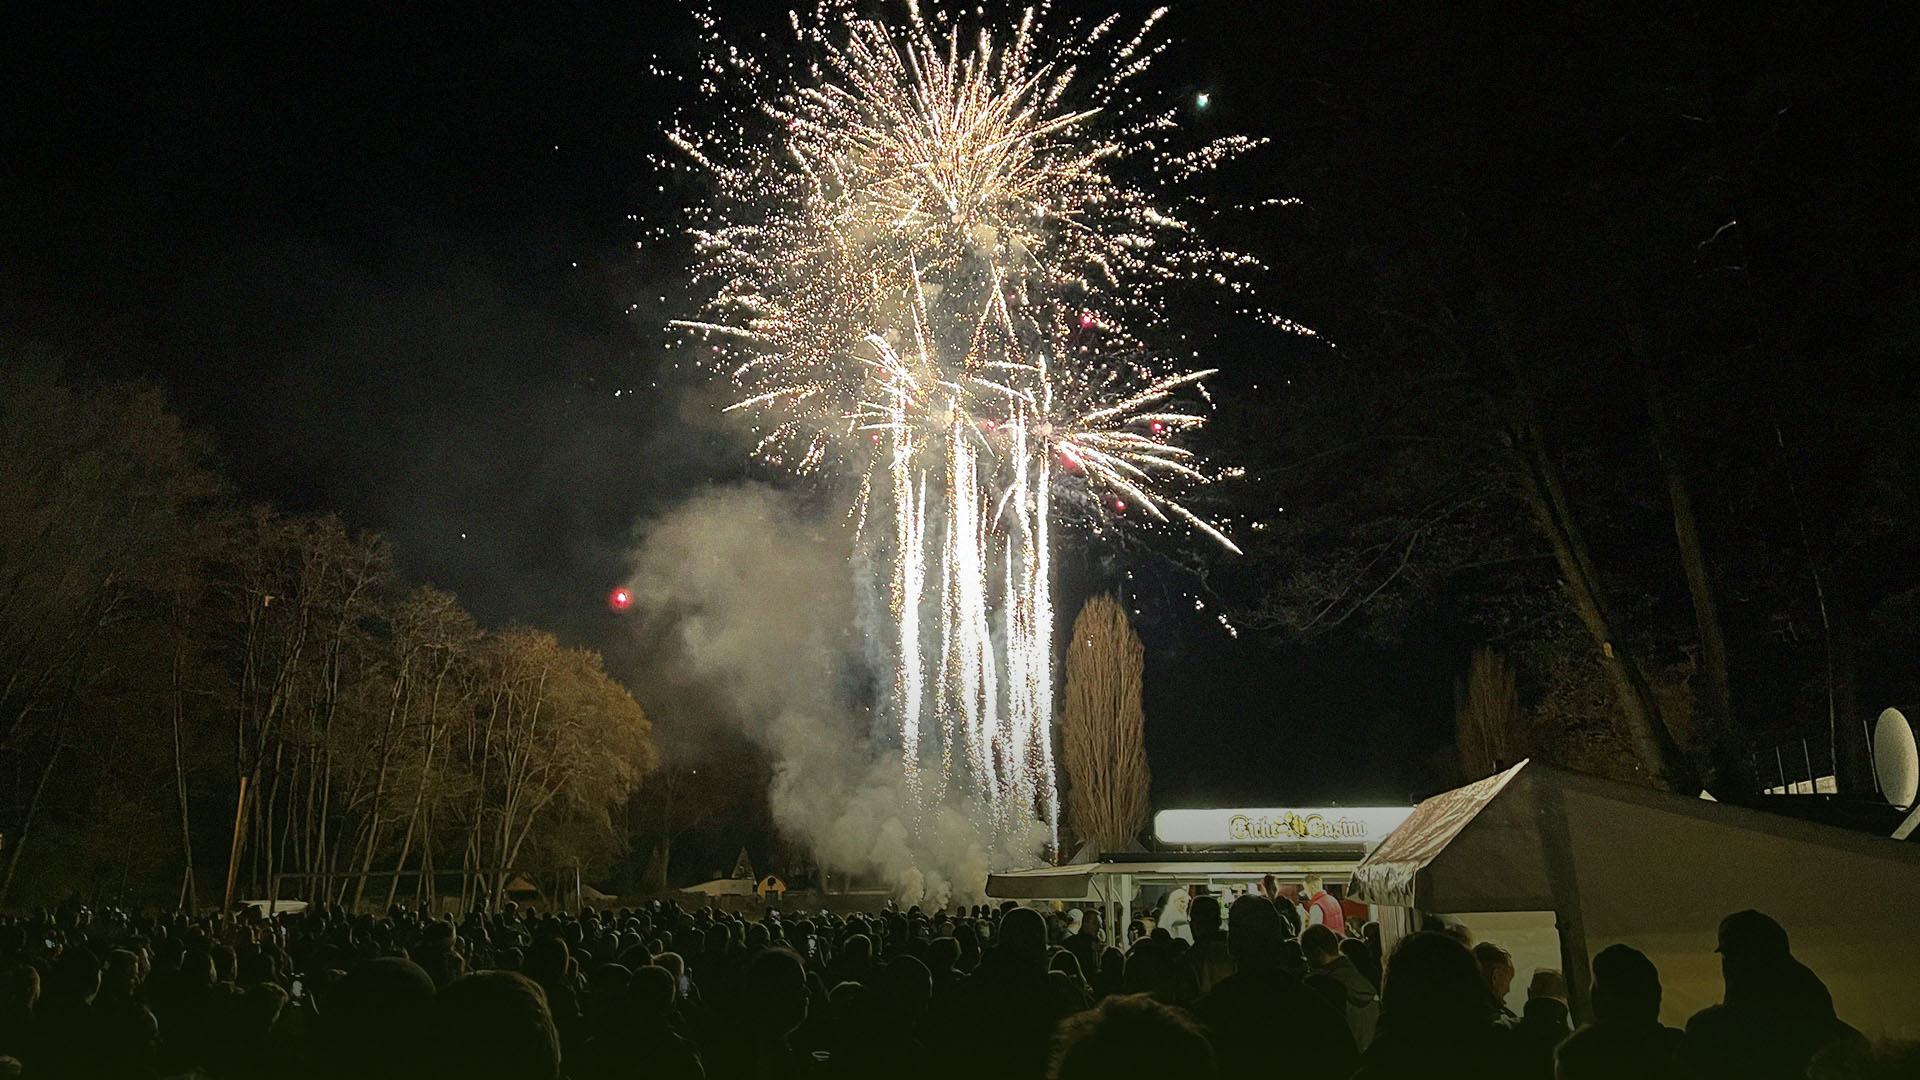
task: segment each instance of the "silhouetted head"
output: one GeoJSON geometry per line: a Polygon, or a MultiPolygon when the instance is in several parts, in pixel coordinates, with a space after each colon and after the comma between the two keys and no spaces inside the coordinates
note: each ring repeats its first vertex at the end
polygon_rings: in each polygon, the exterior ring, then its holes
{"type": "Polygon", "coordinates": [[[961,957],[962,947],[956,937],[942,937],[930,942],[926,967],[935,972],[944,973],[954,971],[961,957]]]}
{"type": "Polygon", "coordinates": [[[90,1004],[98,994],[101,986],[101,968],[98,960],[86,949],[75,946],[64,950],[49,972],[43,985],[43,994],[48,1004],[69,1005],[90,1004]]]}
{"type": "Polygon", "coordinates": [[[1777,921],[1758,911],[1749,909],[1731,914],[1723,919],[1718,930],[1716,952],[1720,954],[1722,970],[1729,999],[1742,998],[1758,993],[1765,993],[1769,985],[1794,966],[1786,931],[1777,921]]]}
{"type": "Polygon", "coordinates": [[[1048,1080],[1103,1080],[1122,1075],[1169,1076],[1209,1076],[1214,1074],[1214,1054],[1204,1034],[1185,1014],[1153,1000],[1149,994],[1110,996],[1093,1009],[1075,1015],[1060,1023],[1048,1071],[1048,1080]]]}
{"type": "Polygon", "coordinates": [[[191,989],[204,989],[213,985],[216,980],[216,971],[214,961],[207,949],[203,947],[191,947],[182,954],[178,969],[179,980],[182,985],[191,989]]]}
{"type": "Polygon", "coordinates": [[[1209,895],[1193,899],[1189,909],[1189,918],[1193,932],[1198,936],[1211,936],[1220,930],[1222,918],[1219,898],[1209,895]]]}
{"type": "Polygon", "coordinates": [[[1050,952],[1048,970],[1066,975],[1084,989],[1088,982],[1076,956],[1063,948],[1056,947],[1050,952]]]}
{"type": "Polygon", "coordinates": [[[1315,967],[1324,967],[1342,952],[1340,938],[1324,925],[1314,925],[1306,928],[1301,934],[1299,942],[1307,963],[1315,967]]]}
{"type": "Polygon", "coordinates": [[[141,976],[141,960],[137,954],[127,949],[113,949],[107,957],[102,977],[102,995],[117,1000],[131,999],[138,988],[141,976]]]}
{"type": "Polygon", "coordinates": [[[22,963],[0,973],[0,1014],[18,1014],[31,1012],[40,997],[41,981],[38,970],[30,965],[22,963]]]}
{"type": "Polygon", "coordinates": [[[677,976],[664,967],[649,965],[634,970],[627,987],[626,998],[630,1014],[638,1020],[660,1020],[668,1016],[673,1007],[677,992],[677,976]]]}
{"type": "Polygon", "coordinates": [[[1279,946],[1284,937],[1283,924],[1277,910],[1269,900],[1256,896],[1243,896],[1234,902],[1230,910],[1228,941],[1229,952],[1236,965],[1243,968],[1269,968],[1281,964],[1279,946]]]}
{"type": "Polygon", "coordinates": [[[1615,944],[1604,949],[1594,957],[1591,966],[1593,975],[1592,1008],[1596,1019],[1635,1022],[1656,1022],[1659,1015],[1662,991],[1656,967],[1644,953],[1623,944],[1615,944]]]}
{"type": "Polygon", "coordinates": [[[410,960],[385,956],[358,964],[326,990],[319,1015],[323,1052],[334,1064],[336,1074],[387,1077],[411,1076],[423,1020],[436,988],[429,974],[410,960]]]}
{"type": "Polygon", "coordinates": [[[997,947],[1028,961],[1043,962],[1047,941],[1046,923],[1039,912],[1029,908],[1018,908],[1006,914],[1001,923],[999,943],[997,947]]]}
{"type": "Polygon", "coordinates": [[[864,934],[853,934],[842,943],[841,954],[843,962],[850,969],[863,970],[871,965],[873,956],[873,941],[864,934]]]}
{"type": "Polygon", "coordinates": [[[1507,950],[1492,942],[1481,942],[1473,947],[1473,956],[1480,969],[1482,979],[1492,997],[1497,1001],[1504,1001],[1511,989],[1516,973],[1511,955],[1507,950]]]}
{"type": "Polygon", "coordinates": [[[1716,951],[1724,957],[1752,958],[1767,961],[1785,960],[1791,955],[1787,933],[1777,921],[1756,910],[1749,909],[1727,915],[1718,928],[1716,951]]]}
{"type": "Polygon", "coordinates": [[[1401,939],[1388,959],[1382,986],[1383,1021],[1389,1015],[1396,1030],[1404,1027],[1445,1028],[1449,1027],[1480,1028],[1492,1024],[1485,984],[1472,952],[1452,936],[1422,931],[1401,939]]]}
{"type": "Polygon", "coordinates": [[[677,953],[671,952],[662,952],[653,957],[653,964],[662,967],[669,971],[677,983],[679,979],[687,974],[685,959],[677,953]]]}
{"type": "Polygon", "coordinates": [[[566,977],[571,950],[561,937],[548,935],[539,938],[527,949],[521,970],[535,981],[544,983],[558,981],[566,977]]]}
{"type": "Polygon", "coordinates": [[[1527,988],[1527,996],[1529,1000],[1537,998],[1550,998],[1566,1004],[1569,997],[1567,981],[1562,973],[1555,969],[1543,969],[1534,971],[1527,988]]]}
{"type": "Polygon", "coordinates": [[[879,981],[884,992],[883,1004],[889,1013],[909,1024],[917,1024],[927,1011],[931,1003],[933,991],[932,976],[927,966],[912,956],[903,955],[894,957],[885,964],[879,981]]]}
{"type": "Polygon", "coordinates": [[[749,964],[740,990],[749,1023],[763,1036],[783,1038],[807,1020],[809,996],[804,964],[797,954],[781,947],[762,951],[749,964]]]}
{"type": "Polygon", "coordinates": [[[466,1080],[559,1080],[562,1050],[545,995],[537,983],[518,973],[490,971],[467,975],[453,981],[431,1002],[431,1035],[422,1051],[434,1074],[466,1080]]]}

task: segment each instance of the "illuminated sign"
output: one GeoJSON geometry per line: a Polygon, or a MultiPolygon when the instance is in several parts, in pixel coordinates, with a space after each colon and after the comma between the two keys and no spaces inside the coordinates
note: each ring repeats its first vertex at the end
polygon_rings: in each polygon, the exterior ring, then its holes
{"type": "Polygon", "coordinates": [[[1349,808],[1272,808],[1162,811],[1154,816],[1155,834],[1161,843],[1189,845],[1242,845],[1316,843],[1375,846],[1412,813],[1409,807],[1357,807],[1349,808]]]}

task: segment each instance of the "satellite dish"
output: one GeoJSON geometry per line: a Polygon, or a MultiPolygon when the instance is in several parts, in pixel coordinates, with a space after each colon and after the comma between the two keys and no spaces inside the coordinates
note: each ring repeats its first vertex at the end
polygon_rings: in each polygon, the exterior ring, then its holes
{"type": "Polygon", "coordinates": [[[1887,708],[1879,716],[1874,727],[1873,742],[1876,776],[1883,795],[1894,807],[1906,811],[1920,801],[1920,749],[1916,745],[1914,733],[1906,717],[1897,708],[1887,708]]]}

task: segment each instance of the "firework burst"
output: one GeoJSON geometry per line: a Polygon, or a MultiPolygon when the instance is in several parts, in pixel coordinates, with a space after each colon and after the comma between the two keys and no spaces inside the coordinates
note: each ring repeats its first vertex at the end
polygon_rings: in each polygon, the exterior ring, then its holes
{"type": "Polygon", "coordinates": [[[711,199],[689,210],[706,305],[699,318],[680,322],[738,393],[728,410],[752,417],[762,458],[804,473],[833,469],[859,477],[855,515],[864,551],[886,577],[894,679],[882,710],[897,731],[916,821],[919,809],[958,797],[980,813],[997,851],[1015,851],[1040,821],[1057,847],[1058,803],[1052,747],[1051,529],[1060,513],[1177,520],[1235,551],[1231,540],[1178,497],[1213,476],[1178,439],[1200,425],[1203,371],[1164,367],[1145,340],[1168,322],[1169,285],[1196,281],[1236,291],[1253,259],[1201,241],[1191,223],[1200,209],[1179,185],[1256,144],[1234,136],[1182,151],[1179,110],[1153,108],[1136,84],[1165,46],[1156,11],[1140,25],[1070,21],[1049,34],[1047,5],[1020,11],[1003,33],[904,6],[897,22],[858,17],[854,3],[831,0],[791,23],[802,60],[784,66],[726,44],[714,20],[701,89],[746,104],[725,111],[727,131],[682,122],[668,137],[713,182],[711,199]]]}

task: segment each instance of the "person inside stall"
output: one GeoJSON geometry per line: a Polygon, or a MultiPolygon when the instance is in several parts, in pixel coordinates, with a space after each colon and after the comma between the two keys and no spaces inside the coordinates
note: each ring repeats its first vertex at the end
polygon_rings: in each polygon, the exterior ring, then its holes
{"type": "Polygon", "coordinates": [[[1304,881],[1303,892],[1306,902],[1308,925],[1325,926],[1337,936],[1345,934],[1345,917],[1339,900],[1325,890],[1323,879],[1318,875],[1308,875],[1304,881]]]}

